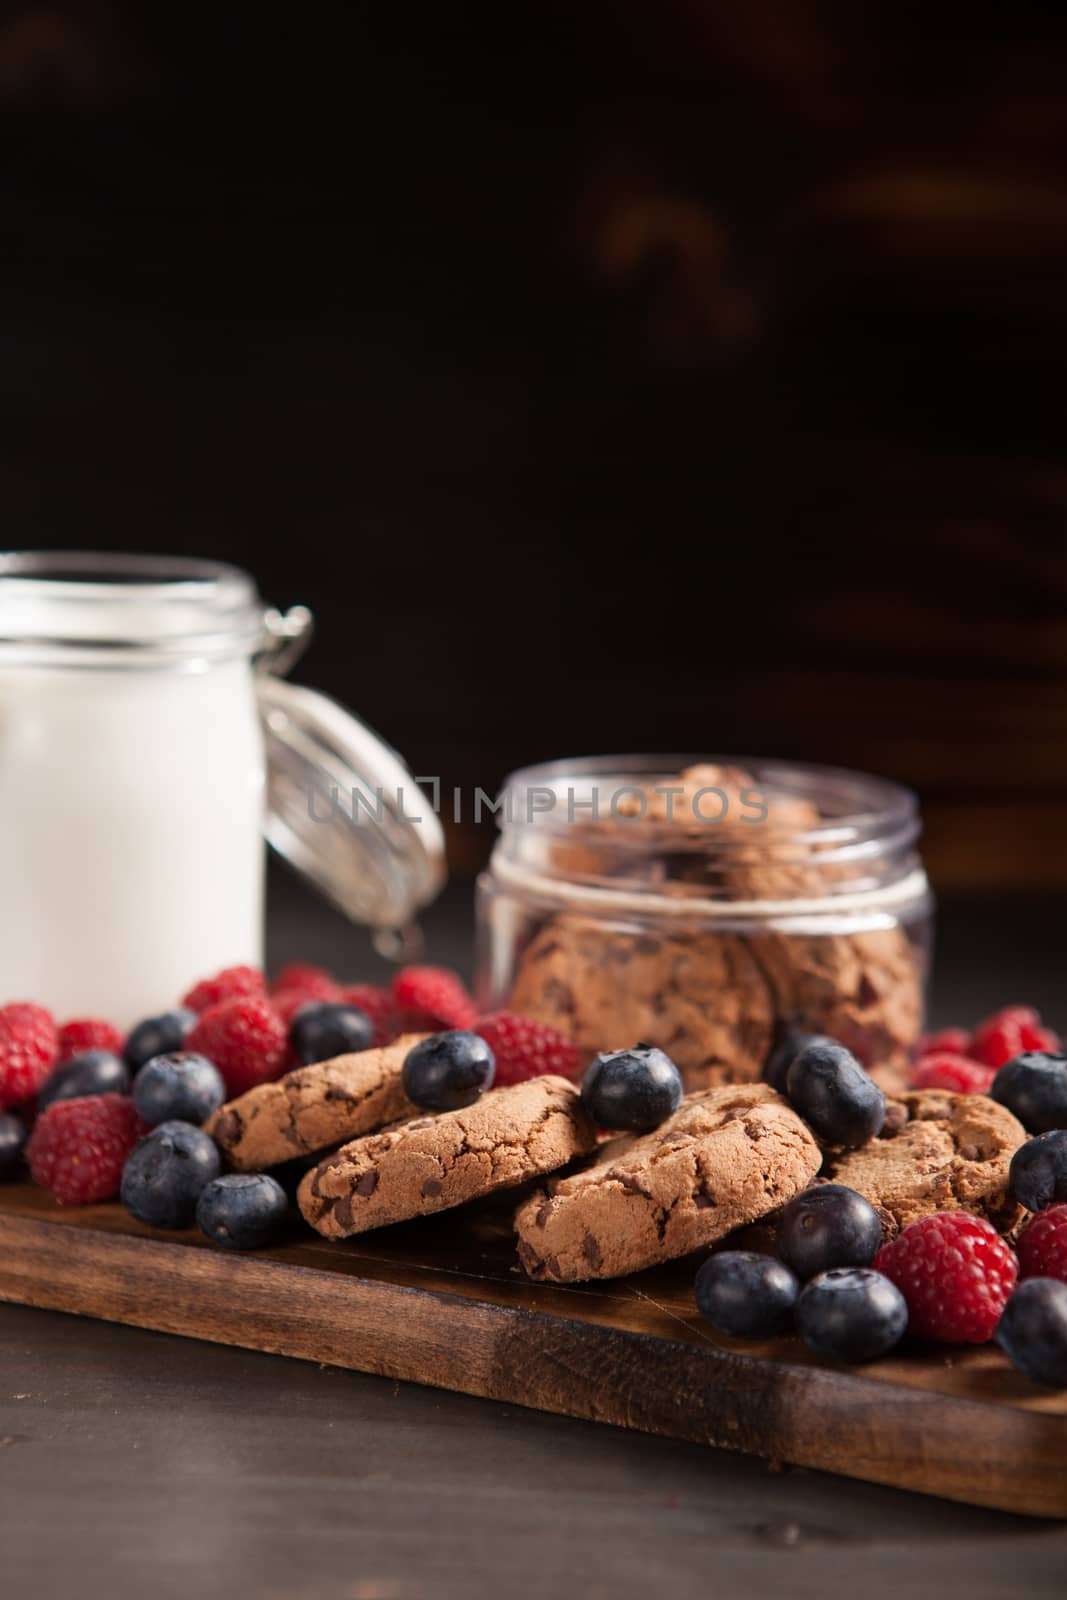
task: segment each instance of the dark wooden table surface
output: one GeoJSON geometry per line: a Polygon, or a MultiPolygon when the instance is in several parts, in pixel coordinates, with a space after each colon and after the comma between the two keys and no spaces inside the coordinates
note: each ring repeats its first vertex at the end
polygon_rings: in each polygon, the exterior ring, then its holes
{"type": "MultiPolygon", "coordinates": [[[[621,1595],[818,1597],[861,1590],[866,1600],[905,1593],[913,1600],[957,1590],[978,1600],[1062,1595],[1067,1567],[1067,1527],[958,1506],[718,1452],[332,1369],[10,1306],[0,1306],[0,1588],[11,1597],[231,1597],[235,1600],[383,1600],[621,1595]]],[[[1030,997],[1063,1024],[1055,960],[1058,907],[1027,902],[945,907],[935,1008],[943,1019],[1030,997]]],[[[275,955],[329,955],[342,937],[355,957],[361,943],[287,884],[276,885],[272,938],[275,955]]],[[[455,899],[431,919],[431,955],[466,955],[463,901],[455,899]]]]}

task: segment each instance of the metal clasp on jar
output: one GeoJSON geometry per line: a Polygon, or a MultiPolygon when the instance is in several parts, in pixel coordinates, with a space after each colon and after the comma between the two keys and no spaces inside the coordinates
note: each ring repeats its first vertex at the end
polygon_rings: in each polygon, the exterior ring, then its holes
{"type": "Polygon", "coordinates": [[[281,677],[286,675],[308,648],[314,631],[314,619],[309,607],[296,604],[283,613],[275,608],[268,609],[263,616],[263,643],[256,655],[256,669],[281,677]]]}

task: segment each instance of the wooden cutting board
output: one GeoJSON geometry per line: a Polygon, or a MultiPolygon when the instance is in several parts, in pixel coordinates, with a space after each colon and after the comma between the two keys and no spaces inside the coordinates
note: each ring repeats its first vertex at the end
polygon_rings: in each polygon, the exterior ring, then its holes
{"type": "Polygon", "coordinates": [[[142,1228],[115,1204],[63,1209],[29,1184],[0,1187],[0,1299],[364,1371],[725,1448],[980,1505],[1051,1517],[1067,1517],[1067,1393],[1043,1391],[1012,1371],[996,1350],[915,1349],[856,1370],[821,1364],[793,1338],[745,1347],[712,1335],[695,1310],[692,1294],[693,1259],[601,1285],[552,1287],[529,1284],[516,1266],[507,1211],[489,1205],[406,1224],[343,1243],[320,1241],[295,1230],[291,1242],[259,1254],[219,1252],[194,1232],[165,1235],[142,1228]]]}

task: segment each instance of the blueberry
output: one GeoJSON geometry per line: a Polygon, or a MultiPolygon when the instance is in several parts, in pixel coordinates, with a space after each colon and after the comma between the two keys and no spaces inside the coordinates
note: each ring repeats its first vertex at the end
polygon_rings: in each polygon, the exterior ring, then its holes
{"type": "Polygon", "coordinates": [[[471,1105],[492,1085],[495,1073],[495,1058],[489,1045],[477,1035],[462,1031],[451,1031],[432,1035],[422,1040],[407,1053],[402,1070],[402,1080],[405,1093],[414,1104],[433,1111],[448,1111],[471,1105]]]}
{"type": "Polygon", "coordinates": [[[1067,1387],[1067,1284],[1054,1279],[1037,1277],[1028,1279],[1019,1284],[1007,1302],[993,1337],[1016,1368],[1034,1381],[1056,1387],[1067,1387]]]}
{"type": "Polygon", "coordinates": [[[100,1050],[88,1050],[70,1058],[59,1066],[38,1093],[37,1105],[39,1112],[55,1101],[111,1093],[128,1094],[130,1085],[128,1070],[123,1060],[111,1052],[100,1050]]]}
{"type": "Polygon", "coordinates": [[[850,1147],[859,1146],[880,1132],[885,1118],[885,1102],[883,1094],[849,1050],[834,1041],[820,1038],[803,1049],[787,1070],[786,1091],[794,1107],[822,1140],[831,1145],[850,1147]]]}
{"type": "Polygon", "coordinates": [[[762,1076],[778,1093],[785,1094],[788,1069],[799,1053],[809,1045],[818,1042],[829,1042],[819,1035],[787,1030],[779,1034],[764,1065],[762,1076]]]}
{"type": "Polygon", "coordinates": [[[586,1072],[582,1083],[581,1098],[587,1112],[597,1125],[606,1129],[643,1133],[653,1131],[679,1108],[684,1091],[678,1068],[663,1050],[649,1045],[637,1045],[633,1049],[598,1055],[586,1072]]]}
{"type": "Polygon", "coordinates": [[[831,1268],[868,1266],[873,1259],[882,1241],[882,1225],[873,1207],[862,1195],[844,1185],[826,1184],[801,1193],[788,1204],[780,1215],[777,1228],[777,1246],[780,1256],[801,1279],[808,1279],[831,1268]]]}
{"type": "Polygon", "coordinates": [[[196,1220],[203,1233],[215,1243],[225,1248],[254,1249],[270,1244],[279,1234],[286,1218],[288,1202],[282,1186],[268,1174],[231,1174],[216,1178],[203,1189],[196,1207],[196,1220]]]}
{"type": "Polygon", "coordinates": [[[796,1328],[804,1342],[819,1355],[850,1363],[864,1362],[886,1354],[901,1339],[908,1322],[907,1304],[899,1289],[888,1278],[868,1268],[835,1268],[815,1276],[801,1291],[795,1310],[796,1328]]]}
{"type": "Polygon", "coordinates": [[[1067,1129],[1067,1056],[1037,1052],[1020,1054],[1000,1068],[989,1091],[993,1098],[1012,1112],[1030,1133],[1037,1134],[1059,1129],[1067,1129]]]}
{"type": "Polygon", "coordinates": [[[28,1137],[28,1131],[20,1119],[12,1114],[0,1113],[0,1179],[12,1177],[19,1168],[22,1154],[28,1137]]]}
{"type": "Polygon", "coordinates": [[[342,1004],[313,1002],[303,1007],[296,1013],[290,1028],[290,1043],[298,1059],[305,1065],[326,1061],[343,1054],[363,1051],[369,1047],[373,1039],[374,1025],[364,1012],[355,1007],[342,1004]]]}
{"type": "Polygon", "coordinates": [[[162,1124],[140,1141],[127,1159],[123,1172],[120,1195],[126,1210],[139,1221],[158,1228],[178,1228],[186,1226],[192,1221],[201,1191],[219,1173],[221,1161],[218,1149],[210,1138],[199,1129],[183,1121],[170,1121],[162,1124]]]}
{"type": "Polygon", "coordinates": [[[774,1337],[787,1327],[801,1286],[794,1273],[781,1262],[770,1256],[753,1252],[732,1250],[710,1256],[697,1273],[694,1289],[697,1306],[704,1318],[718,1331],[735,1337],[760,1339],[774,1337]]]}
{"type": "Polygon", "coordinates": [[[201,1125],[224,1102],[226,1095],[224,1080],[215,1065],[202,1055],[181,1052],[159,1056],[146,1063],[137,1074],[132,1093],[134,1105],[142,1119],[152,1125],[174,1120],[201,1125]]]}
{"type": "Polygon", "coordinates": [[[1067,1201],[1067,1130],[1053,1130],[1032,1138],[1018,1148],[1012,1158],[1009,1170],[1009,1187],[1016,1200],[1030,1211],[1041,1211],[1053,1204],[1067,1201]]]}
{"type": "Polygon", "coordinates": [[[150,1060],[159,1055],[180,1051],[185,1038],[197,1021],[197,1013],[188,1009],[176,1009],[142,1021],[132,1030],[127,1039],[124,1052],[126,1062],[131,1071],[135,1073],[150,1060]]]}

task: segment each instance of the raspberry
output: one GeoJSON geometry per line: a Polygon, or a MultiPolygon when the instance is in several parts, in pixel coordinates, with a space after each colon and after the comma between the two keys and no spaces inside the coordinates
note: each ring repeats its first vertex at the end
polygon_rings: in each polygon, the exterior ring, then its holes
{"type": "Polygon", "coordinates": [[[118,1193],[125,1161],[145,1128],[129,1098],[112,1093],[53,1102],[37,1120],[26,1150],[33,1180],[47,1189],[58,1201],[77,1205],[110,1199],[118,1193]]]}
{"type": "Polygon", "coordinates": [[[184,997],[181,1003],[183,1007],[201,1013],[225,1001],[245,997],[262,997],[265,993],[265,981],[261,972],[248,966],[234,966],[221,971],[214,976],[197,983],[184,997]]]}
{"type": "Polygon", "coordinates": [[[354,984],[345,988],[342,993],[342,1001],[359,1009],[365,1013],[374,1025],[373,1045],[380,1047],[390,1043],[401,1031],[400,1023],[390,991],[367,984],[354,984]]]}
{"type": "Polygon", "coordinates": [[[269,1003],[287,1029],[289,1027],[298,1011],[307,1005],[315,1003],[316,997],[299,988],[273,992],[269,999],[269,1003]]]}
{"type": "Polygon", "coordinates": [[[1033,1052],[1055,1054],[1062,1053],[1063,1044],[1060,1036],[1055,1030],[1042,1026],[1022,1027],[1023,1053],[1033,1052]]]}
{"type": "Polygon", "coordinates": [[[909,1307],[909,1331],[919,1337],[946,1342],[984,1343],[991,1339],[1002,1311],[1014,1287],[1018,1272],[1017,1258],[988,1222],[964,1211],[936,1213],[913,1222],[878,1252],[873,1265],[899,1287],[909,1307]]]}
{"type": "Polygon", "coordinates": [[[469,1029],[477,1018],[477,1009],[458,975],[447,969],[429,966],[411,966],[401,969],[393,980],[392,993],[394,1005],[406,1027],[414,1031],[469,1029]]]}
{"type": "Polygon", "coordinates": [[[244,997],[224,1001],[204,1011],[185,1040],[184,1050],[206,1056],[220,1070],[230,1096],[239,1095],[258,1084],[276,1079],[286,1066],[287,1030],[273,1006],[264,998],[244,997]]]}
{"type": "Polygon", "coordinates": [[[996,1069],[972,1060],[963,1055],[944,1051],[930,1053],[920,1058],[912,1075],[911,1084],[912,1089],[942,1089],[965,1094],[987,1094],[996,1074],[996,1069]]]}
{"type": "Polygon", "coordinates": [[[508,1011],[502,1010],[479,1018],[472,1029],[490,1045],[496,1061],[495,1085],[501,1087],[549,1073],[572,1078],[576,1076],[580,1063],[579,1051],[573,1042],[553,1027],[508,1011]]]}
{"type": "Polygon", "coordinates": [[[124,1048],[124,1035],[112,1024],[101,1019],[91,1018],[79,1018],[65,1023],[59,1031],[58,1060],[60,1064],[74,1056],[90,1050],[102,1050],[121,1056],[124,1048]]]}
{"type": "Polygon", "coordinates": [[[30,1098],[48,1078],[56,1060],[58,1041],[56,1025],[50,1013],[42,1007],[28,1003],[13,1003],[0,1008],[0,1110],[30,1098]]]}
{"type": "Polygon", "coordinates": [[[308,963],[293,962],[289,964],[278,973],[270,985],[270,997],[297,992],[304,994],[307,1002],[318,1000],[329,1002],[340,1002],[342,995],[341,987],[328,971],[308,963]]]}
{"type": "Polygon", "coordinates": [[[1060,1047],[1058,1036],[1052,1031],[1043,1027],[1037,1010],[1024,1006],[1014,1006],[1001,1009],[978,1026],[971,1041],[970,1052],[973,1057],[990,1067],[999,1068],[1018,1055],[1030,1051],[1057,1053],[1060,1047]]]}
{"type": "Polygon", "coordinates": [[[1043,1277],[1054,1278],[1067,1284],[1067,1204],[1056,1204],[1036,1214],[1019,1238],[1017,1248],[1021,1278],[1043,1277]]]}
{"type": "Polygon", "coordinates": [[[971,1035],[962,1027],[949,1027],[934,1034],[921,1036],[916,1048],[916,1057],[921,1058],[930,1054],[945,1052],[955,1055],[967,1056],[970,1048],[971,1035]]]}

